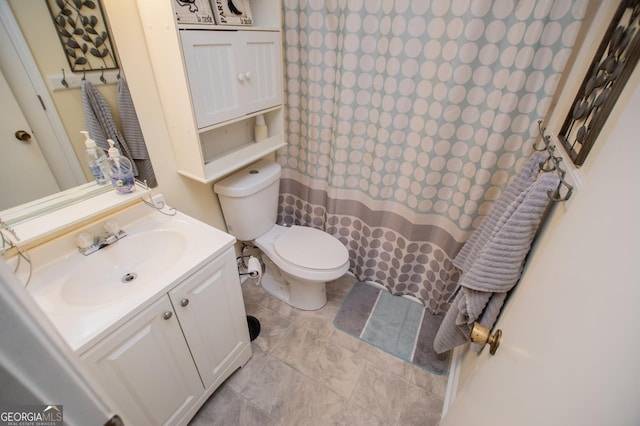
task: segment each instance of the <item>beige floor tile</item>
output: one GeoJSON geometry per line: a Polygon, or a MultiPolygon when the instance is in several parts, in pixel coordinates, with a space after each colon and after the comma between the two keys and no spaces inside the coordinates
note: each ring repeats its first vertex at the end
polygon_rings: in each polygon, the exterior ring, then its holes
{"type": "Polygon", "coordinates": [[[319,331],[306,328],[307,327],[292,327],[288,334],[280,345],[276,346],[271,354],[304,374],[310,373],[312,366],[316,361],[319,352],[324,345],[324,342],[319,331]]]}
{"type": "Polygon", "coordinates": [[[357,381],[361,373],[365,361],[357,355],[335,344],[327,343],[321,346],[319,350],[315,352],[316,356],[310,367],[308,375],[331,389],[346,398],[350,398],[357,381]]]}
{"type": "Polygon", "coordinates": [[[213,395],[191,422],[191,426],[210,425],[274,425],[317,426],[334,425],[357,426],[361,425],[434,426],[438,424],[448,376],[435,376],[422,369],[393,356],[333,327],[333,318],[356,280],[346,274],[343,278],[327,284],[328,302],[322,309],[314,311],[300,311],[265,293],[263,289],[247,281],[242,287],[247,314],[255,316],[261,323],[261,334],[252,342],[253,356],[244,367],[235,372],[213,395]]]}
{"type": "Polygon", "coordinates": [[[265,413],[233,391],[230,387],[222,386],[212,395],[207,404],[203,406],[190,423],[191,426],[217,426],[240,425],[248,425],[275,426],[279,423],[268,417],[265,413]]]}
{"type": "Polygon", "coordinates": [[[425,392],[418,388],[414,388],[413,390],[406,393],[403,407],[398,424],[404,426],[437,426],[440,422],[443,400],[430,393],[425,392]]]}
{"type": "Polygon", "coordinates": [[[337,425],[342,426],[387,426],[389,423],[375,416],[371,412],[351,403],[346,409],[343,414],[337,425]]]}
{"type": "Polygon", "coordinates": [[[419,389],[411,385],[399,377],[386,370],[378,368],[376,365],[367,362],[362,371],[353,392],[352,402],[362,408],[370,412],[377,417],[394,424],[398,421],[403,410],[405,394],[411,388],[419,389]]]}
{"type": "Polygon", "coordinates": [[[309,378],[305,378],[295,393],[290,394],[290,398],[287,402],[284,415],[281,418],[280,425],[300,426],[307,425],[311,426],[322,425],[331,425],[336,424],[343,414],[348,404],[347,400],[326,387],[321,385],[309,378]]]}

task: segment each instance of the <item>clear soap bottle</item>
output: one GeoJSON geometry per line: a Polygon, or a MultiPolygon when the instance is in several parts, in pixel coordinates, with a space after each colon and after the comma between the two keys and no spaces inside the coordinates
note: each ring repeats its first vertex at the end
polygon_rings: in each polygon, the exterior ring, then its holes
{"type": "Polygon", "coordinates": [[[86,156],[89,168],[97,184],[102,185],[109,183],[109,171],[107,163],[107,157],[104,151],[96,145],[96,142],[90,138],[87,131],[80,131],[85,136],[86,156]]]}
{"type": "Polygon", "coordinates": [[[109,138],[108,141],[110,147],[108,151],[109,155],[109,167],[111,175],[111,182],[116,191],[124,194],[133,192],[135,189],[135,182],[133,172],[132,163],[128,158],[121,156],[119,151],[115,146],[115,142],[109,138]]]}

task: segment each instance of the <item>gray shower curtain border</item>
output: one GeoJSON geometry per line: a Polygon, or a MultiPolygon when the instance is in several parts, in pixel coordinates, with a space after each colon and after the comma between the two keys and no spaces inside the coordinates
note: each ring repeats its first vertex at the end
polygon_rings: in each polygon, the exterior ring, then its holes
{"type": "Polygon", "coordinates": [[[334,199],[328,195],[327,191],[311,188],[290,178],[282,178],[280,184],[280,191],[281,195],[291,194],[300,198],[305,197],[310,204],[326,205],[328,214],[333,215],[354,216],[354,212],[358,212],[358,218],[369,227],[387,228],[400,234],[409,242],[426,241],[438,245],[451,259],[455,256],[464,243],[456,240],[449,232],[438,226],[428,224],[420,225],[413,224],[399,214],[388,211],[375,211],[359,201],[342,199],[338,200],[334,199]]]}

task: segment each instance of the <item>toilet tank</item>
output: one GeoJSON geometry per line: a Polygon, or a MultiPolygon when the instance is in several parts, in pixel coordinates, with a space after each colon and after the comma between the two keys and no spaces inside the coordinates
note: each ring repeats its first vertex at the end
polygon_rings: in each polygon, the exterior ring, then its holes
{"type": "Polygon", "coordinates": [[[214,185],[214,190],[218,195],[227,227],[227,231],[241,241],[249,241],[259,237],[268,231],[275,225],[277,216],[277,207],[279,191],[279,180],[281,173],[281,166],[273,161],[263,159],[238,171],[214,185]]]}

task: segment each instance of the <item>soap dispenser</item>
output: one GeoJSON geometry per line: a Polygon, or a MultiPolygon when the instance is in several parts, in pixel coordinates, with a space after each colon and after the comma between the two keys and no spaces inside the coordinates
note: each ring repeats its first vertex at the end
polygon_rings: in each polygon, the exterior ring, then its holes
{"type": "Polygon", "coordinates": [[[109,183],[109,169],[107,163],[107,157],[104,151],[96,145],[96,142],[90,138],[87,131],[80,131],[85,136],[86,156],[89,168],[97,184],[102,185],[109,183]]]}
{"type": "Polygon", "coordinates": [[[111,174],[111,182],[116,191],[124,194],[133,192],[135,189],[135,182],[133,172],[132,163],[128,158],[121,156],[119,150],[115,147],[115,143],[112,139],[107,139],[110,147],[108,151],[109,155],[109,166],[111,174]]]}

